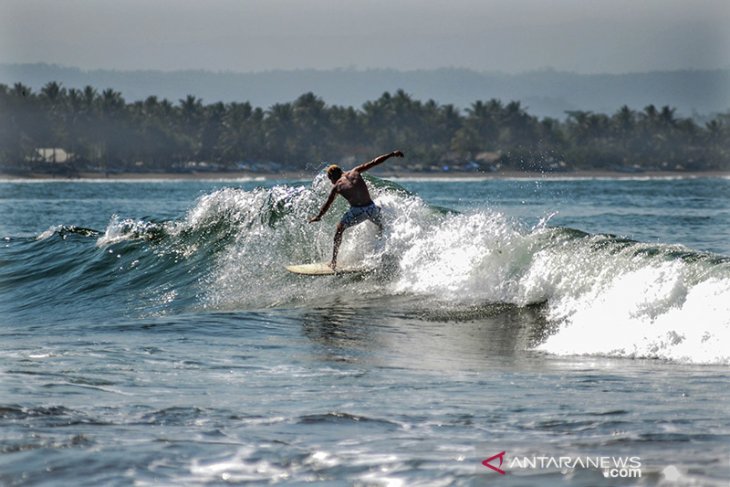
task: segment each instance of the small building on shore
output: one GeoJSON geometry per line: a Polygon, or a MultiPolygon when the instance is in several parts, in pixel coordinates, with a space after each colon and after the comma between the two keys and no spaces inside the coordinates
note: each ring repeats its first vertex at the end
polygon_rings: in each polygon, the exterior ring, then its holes
{"type": "Polygon", "coordinates": [[[27,163],[26,170],[45,174],[56,175],[67,177],[74,177],[78,172],[75,162],[75,155],[62,148],[53,147],[51,148],[36,148],[31,155],[26,158],[27,163]]]}
{"type": "Polygon", "coordinates": [[[61,148],[52,147],[54,148],[36,148],[31,158],[31,162],[55,163],[65,164],[70,162],[73,156],[74,155],[61,148]]]}

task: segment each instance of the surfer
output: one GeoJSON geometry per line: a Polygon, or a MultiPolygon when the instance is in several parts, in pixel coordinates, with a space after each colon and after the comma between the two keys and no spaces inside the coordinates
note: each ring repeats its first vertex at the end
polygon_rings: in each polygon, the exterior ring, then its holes
{"type": "Polygon", "coordinates": [[[327,176],[333,185],[330,195],[322,207],[318,215],[310,219],[310,223],[319,221],[329,209],[338,194],[342,195],[349,203],[351,207],[342,217],[336,228],[332,258],[330,265],[331,269],[336,270],[337,257],[344,230],[368,219],[378,227],[380,235],[383,228],[381,217],[381,209],[373,202],[366,183],[362,177],[361,173],[366,171],[392,157],[404,157],[403,151],[397,150],[390,153],[381,155],[348,171],[343,171],[338,165],[330,165],[326,170],[327,176]]]}

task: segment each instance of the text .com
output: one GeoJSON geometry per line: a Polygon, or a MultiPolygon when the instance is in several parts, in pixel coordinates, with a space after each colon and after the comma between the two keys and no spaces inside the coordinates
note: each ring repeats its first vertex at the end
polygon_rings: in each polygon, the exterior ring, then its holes
{"type": "Polygon", "coordinates": [[[610,456],[522,456],[508,457],[505,450],[482,461],[482,465],[504,476],[508,471],[529,470],[559,470],[564,472],[579,469],[594,469],[602,471],[604,478],[641,478],[641,459],[637,456],[626,456],[622,457],[610,456]]]}

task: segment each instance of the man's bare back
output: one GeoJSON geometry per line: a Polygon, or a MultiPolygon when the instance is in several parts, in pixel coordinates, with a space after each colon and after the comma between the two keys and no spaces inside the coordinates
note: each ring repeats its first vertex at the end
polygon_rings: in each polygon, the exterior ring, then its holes
{"type": "Polygon", "coordinates": [[[340,178],[334,183],[334,189],[348,201],[351,206],[366,206],[372,204],[372,200],[367,186],[359,170],[354,169],[349,171],[344,172],[340,178]]]}

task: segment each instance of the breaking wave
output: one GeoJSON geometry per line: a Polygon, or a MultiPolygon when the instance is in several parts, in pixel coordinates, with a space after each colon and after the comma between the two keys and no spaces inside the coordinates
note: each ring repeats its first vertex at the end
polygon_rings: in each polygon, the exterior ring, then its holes
{"type": "Polygon", "coordinates": [[[33,239],[15,239],[10,245],[17,258],[1,269],[4,285],[25,285],[19,302],[3,303],[18,312],[38,306],[64,307],[72,317],[103,300],[133,315],[162,315],[203,308],[216,311],[313,306],[334,302],[364,303],[369,300],[404,297],[424,307],[463,309],[494,305],[526,307],[540,303],[548,328],[535,349],[552,354],[655,358],[696,363],[730,363],[730,258],[675,245],[649,244],[549,225],[549,216],[533,228],[502,213],[486,209],[462,213],[434,207],[395,184],[372,178],[373,194],[387,222],[382,240],[369,222],[347,230],[340,254],[341,265],[361,264],[372,271],[365,274],[312,278],[290,274],[283,268],[286,264],[325,261],[330,256],[334,226],[347,207],[340,198],[320,224],[307,224],[329,193],[329,183],[321,176],[310,186],[278,186],[247,191],[228,187],[205,195],[197,200],[182,219],[170,221],[134,220],[113,215],[105,231],[67,226],[54,227],[33,239]]]}

